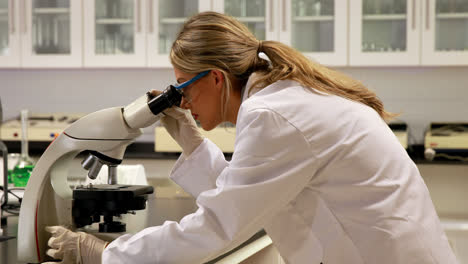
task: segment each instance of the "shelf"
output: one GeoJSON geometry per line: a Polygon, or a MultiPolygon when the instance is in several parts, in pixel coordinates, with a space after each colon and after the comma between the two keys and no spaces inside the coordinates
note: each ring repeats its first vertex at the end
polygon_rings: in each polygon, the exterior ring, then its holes
{"type": "Polygon", "coordinates": [[[70,9],[68,8],[36,8],[34,9],[33,10],[33,14],[65,14],[70,13],[70,9]]]}
{"type": "Polygon", "coordinates": [[[313,22],[332,21],[334,20],[334,16],[299,16],[293,18],[293,22],[313,22]]]}
{"type": "Polygon", "coordinates": [[[96,20],[96,24],[101,25],[120,25],[129,24],[133,24],[133,20],[132,19],[120,18],[108,18],[110,19],[105,18],[103,19],[98,19],[96,20]]]}
{"type": "Polygon", "coordinates": [[[236,19],[243,23],[250,23],[248,22],[255,23],[260,23],[265,22],[265,17],[236,17],[236,19]]]}
{"type": "Polygon", "coordinates": [[[436,19],[468,19],[468,13],[441,13],[436,15],[436,19]]]}
{"type": "Polygon", "coordinates": [[[160,21],[161,24],[183,24],[185,22],[187,18],[183,17],[179,18],[162,18],[160,21]]]}
{"type": "Polygon", "coordinates": [[[407,15],[405,14],[387,14],[383,15],[364,15],[363,18],[364,21],[381,21],[398,20],[405,20],[407,19],[407,15]]]}

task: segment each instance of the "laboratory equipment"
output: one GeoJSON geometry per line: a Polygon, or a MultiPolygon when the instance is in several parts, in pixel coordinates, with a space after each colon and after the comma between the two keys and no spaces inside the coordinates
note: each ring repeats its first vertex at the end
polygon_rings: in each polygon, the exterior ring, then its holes
{"type": "Polygon", "coordinates": [[[27,126],[28,118],[28,110],[21,110],[21,128],[22,126],[21,133],[22,134],[21,141],[21,154],[19,159],[12,172],[11,177],[13,182],[16,187],[25,187],[32,171],[34,167],[34,161],[30,158],[29,153],[28,141],[27,137],[28,133],[28,124],[27,126]]]}
{"type": "MultiPolygon", "coordinates": [[[[115,216],[135,210],[144,209],[147,196],[153,192],[153,187],[142,185],[122,185],[114,184],[81,186],[72,191],[67,180],[67,170],[70,163],[78,154],[84,151],[89,151],[89,155],[82,164],[84,168],[90,171],[89,176],[93,177],[103,164],[109,165],[109,180],[116,172],[115,167],[122,162],[123,156],[127,146],[142,134],[141,128],[147,127],[157,121],[162,115],[163,110],[174,105],[179,105],[182,95],[181,90],[171,85],[161,94],[155,97],[148,93],[125,107],[116,107],[104,109],[85,116],[70,125],[53,141],[38,161],[33,171],[25,191],[21,208],[18,225],[18,260],[22,262],[33,263],[38,263],[46,260],[47,241],[50,235],[44,230],[45,226],[61,225],[74,229],[93,223],[99,222],[103,215],[105,223],[100,223],[99,228],[101,232],[90,228],[82,228],[84,232],[91,232],[99,237],[111,240],[122,234],[124,224],[114,220],[115,216]]],[[[126,230],[131,232],[136,230],[126,230]]]]}
{"type": "Polygon", "coordinates": [[[408,149],[408,128],[406,123],[402,122],[393,122],[389,124],[389,126],[401,144],[405,149],[408,149]]]}
{"type": "Polygon", "coordinates": [[[468,123],[464,122],[456,122],[444,123],[432,122],[425,134],[425,140],[424,144],[425,148],[425,159],[431,160],[437,157],[442,157],[446,159],[464,161],[468,161],[468,123]]]}
{"type": "MultiPolygon", "coordinates": [[[[84,116],[84,114],[78,113],[30,113],[27,123],[28,128],[27,139],[30,142],[49,142],[53,140],[67,127],[72,123],[84,116]]],[[[14,118],[4,122],[0,128],[0,138],[5,141],[17,141],[21,140],[21,122],[20,118],[14,118]]]]}

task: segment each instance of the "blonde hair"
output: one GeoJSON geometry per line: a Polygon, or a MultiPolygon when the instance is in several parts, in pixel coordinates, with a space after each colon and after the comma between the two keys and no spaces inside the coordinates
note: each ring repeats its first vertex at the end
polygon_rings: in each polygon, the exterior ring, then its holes
{"type": "Polygon", "coordinates": [[[204,12],[190,18],[184,25],[172,46],[170,57],[173,66],[186,73],[198,73],[202,71],[216,69],[221,71],[225,78],[225,89],[222,96],[223,104],[223,115],[226,111],[225,105],[228,101],[232,86],[230,78],[236,78],[245,84],[251,73],[255,72],[258,78],[251,87],[260,89],[278,81],[288,79],[296,81],[305,86],[327,94],[340,96],[367,105],[375,110],[384,120],[388,121],[397,115],[385,111],[382,102],[375,93],[366,88],[362,83],[336,71],[330,69],[312,61],[296,50],[282,43],[275,41],[258,41],[243,23],[230,16],[214,12],[204,12]],[[259,52],[266,53],[271,63],[259,57],[259,52]]]}

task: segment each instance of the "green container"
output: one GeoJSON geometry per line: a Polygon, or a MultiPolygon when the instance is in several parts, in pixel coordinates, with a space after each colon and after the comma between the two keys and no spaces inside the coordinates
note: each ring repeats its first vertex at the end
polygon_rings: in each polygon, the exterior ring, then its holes
{"type": "Polygon", "coordinates": [[[26,186],[31,174],[34,167],[34,165],[27,165],[23,167],[16,166],[13,170],[13,172],[11,176],[15,187],[26,187],[26,186]]]}
{"type": "Polygon", "coordinates": [[[13,171],[12,170],[8,170],[8,174],[7,175],[8,181],[6,181],[10,184],[14,183],[13,182],[12,177],[13,171]]]}

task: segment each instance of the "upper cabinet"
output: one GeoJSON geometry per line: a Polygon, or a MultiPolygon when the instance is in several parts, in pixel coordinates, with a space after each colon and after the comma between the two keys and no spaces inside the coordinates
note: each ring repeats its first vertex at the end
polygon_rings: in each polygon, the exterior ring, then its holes
{"type": "Polygon", "coordinates": [[[0,0],[0,65],[14,67],[78,67],[82,66],[81,1],[61,0],[0,0]]]}
{"type": "Polygon", "coordinates": [[[57,68],[72,67],[153,67],[171,67],[169,56],[170,48],[185,20],[196,13],[211,10],[231,15],[243,22],[258,39],[279,41],[295,48],[311,59],[328,66],[368,66],[379,65],[386,66],[413,65],[468,65],[468,0],[72,0],[0,0],[0,67],[53,67],[57,68]]]}
{"type": "Polygon", "coordinates": [[[420,29],[420,0],[353,0],[350,6],[350,65],[418,65],[420,54],[420,29]]]}
{"type": "Polygon", "coordinates": [[[84,0],[84,7],[84,40],[84,67],[141,67],[145,66],[146,60],[146,32],[147,28],[146,19],[146,1],[136,0],[84,0]]]}
{"type": "Polygon", "coordinates": [[[350,29],[350,45],[349,66],[376,65],[468,65],[468,0],[351,0],[350,5],[350,17],[349,21],[350,29]]]}
{"type": "Polygon", "coordinates": [[[348,36],[347,32],[348,10],[348,0],[295,0],[289,1],[285,0],[281,0],[281,10],[280,41],[292,46],[302,52],[307,56],[323,64],[331,66],[343,66],[347,64],[347,58],[348,36]]]}
{"type": "Polygon", "coordinates": [[[295,48],[304,53],[306,56],[323,64],[333,66],[343,66],[347,64],[347,8],[348,0],[223,0],[214,0],[216,11],[232,15],[245,24],[255,35],[259,40],[274,40],[282,42],[295,48]]]}
{"type": "Polygon", "coordinates": [[[422,9],[423,18],[421,26],[422,30],[422,65],[468,65],[468,0],[423,0],[422,9]]]}
{"type": "Polygon", "coordinates": [[[196,13],[210,9],[211,0],[85,0],[84,31],[86,41],[84,45],[85,54],[84,59],[84,67],[170,67],[168,56],[171,45],[185,20],[196,13]]]}
{"type": "Polygon", "coordinates": [[[14,0],[0,0],[0,66],[5,67],[19,67],[21,62],[20,59],[21,46],[20,46],[19,19],[19,8],[17,2],[14,0]]]}
{"type": "Polygon", "coordinates": [[[277,8],[278,0],[213,0],[214,5],[213,6],[214,11],[231,15],[246,25],[253,34],[260,40],[278,40],[278,33],[279,17],[277,8]]]}
{"type": "Polygon", "coordinates": [[[178,33],[186,19],[200,12],[205,11],[212,10],[213,4],[211,0],[148,0],[147,15],[148,19],[147,38],[147,65],[150,67],[171,67],[169,59],[169,52],[173,43],[176,38],[178,33]]]}

